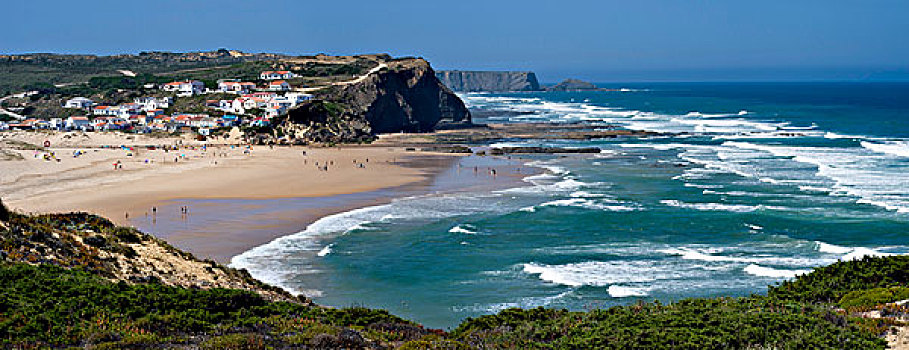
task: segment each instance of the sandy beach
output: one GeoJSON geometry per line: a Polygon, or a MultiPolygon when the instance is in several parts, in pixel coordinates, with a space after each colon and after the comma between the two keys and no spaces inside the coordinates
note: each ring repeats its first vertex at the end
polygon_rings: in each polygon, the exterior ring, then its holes
{"type": "Polygon", "coordinates": [[[285,147],[222,145],[209,145],[189,139],[173,138],[155,138],[117,133],[52,133],[13,132],[0,134],[0,146],[5,156],[0,162],[0,198],[15,210],[32,213],[86,211],[107,217],[122,225],[135,226],[200,256],[227,262],[232,256],[281,236],[299,231],[320,217],[365,206],[388,202],[394,198],[434,191],[444,191],[494,183],[519,182],[509,162],[484,161],[482,169],[460,171],[461,156],[427,152],[416,152],[388,143],[377,146],[314,147],[285,147]],[[45,140],[52,144],[48,148],[39,147],[45,140]],[[492,168],[497,168],[499,176],[489,175],[492,168]]]}
{"type": "Polygon", "coordinates": [[[40,145],[31,132],[32,139],[11,134],[2,139],[5,154],[18,154],[0,162],[0,197],[13,208],[27,212],[88,211],[106,216],[120,223],[127,223],[127,214],[142,215],[156,203],[180,198],[219,199],[237,198],[254,199],[314,197],[369,191],[420,181],[436,167],[447,167],[450,155],[416,154],[397,147],[356,147],[324,148],[206,145],[179,139],[143,139],[137,137],[131,140],[91,135],[92,139],[39,150],[24,149],[19,143],[10,144],[10,140],[40,145]],[[163,150],[160,145],[180,144],[179,149],[163,150]],[[421,161],[422,166],[417,167],[403,165],[421,161]],[[144,145],[158,145],[154,150],[144,145]]]}

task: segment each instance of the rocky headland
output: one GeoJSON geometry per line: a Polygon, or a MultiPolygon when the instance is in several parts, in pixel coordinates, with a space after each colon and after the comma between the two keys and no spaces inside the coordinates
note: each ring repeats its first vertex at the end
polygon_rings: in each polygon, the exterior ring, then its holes
{"type": "Polygon", "coordinates": [[[381,68],[351,84],[334,85],[313,92],[316,98],[290,111],[287,116],[277,123],[274,141],[278,143],[297,144],[308,142],[364,142],[372,140],[377,133],[412,132],[427,132],[442,128],[470,126],[472,116],[462,101],[436,77],[435,73],[427,61],[417,58],[380,61],[381,68]]]}
{"type": "Polygon", "coordinates": [[[455,91],[464,92],[495,92],[518,91],[540,91],[541,87],[534,72],[520,71],[465,71],[453,70],[451,71],[440,71],[435,74],[442,83],[455,91]]]}

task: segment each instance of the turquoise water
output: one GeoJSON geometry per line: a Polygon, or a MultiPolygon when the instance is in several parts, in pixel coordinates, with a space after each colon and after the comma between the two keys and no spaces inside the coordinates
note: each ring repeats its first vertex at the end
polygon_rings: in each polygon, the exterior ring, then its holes
{"type": "MultiPolygon", "coordinates": [[[[248,268],[254,276],[313,297],[317,303],[335,306],[360,305],[383,308],[433,327],[452,327],[465,317],[496,312],[505,308],[545,306],[582,310],[656,299],[667,301],[688,297],[740,295],[765,292],[766,286],[839,260],[863,256],[909,253],[909,85],[905,84],[661,84],[609,86],[623,91],[470,94],[461,96],[471,108],[489,111],[480,122],[571,122],[673,133],[669,136],[582,141],[545,141],[507,140],[499,145],[598,146],[601,154],[534,157],[532,164],[546,173],[526,177],[524,187],[419,196],[323,218],[300,233],[285,237],[233,258],[233,266],[248,268]]],[[[476,160],[466,157],[462,168],[470,170],[476,160]]]]}

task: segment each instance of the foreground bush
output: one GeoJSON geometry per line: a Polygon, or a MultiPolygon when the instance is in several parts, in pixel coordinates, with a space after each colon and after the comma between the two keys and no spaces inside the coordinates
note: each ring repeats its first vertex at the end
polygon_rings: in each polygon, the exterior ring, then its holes
{"type": "Polygon", "coordinates": [[[883,349],[887,344],[874,333],[849,323],[846,318],[825,308],[776,301],[762,297],[749,298],[689,299],[668,305],[657,303],[643,303],[587,312],[572,312],[539,308],[530,310],[512,309],[494,315],[465,320],[453,333],[457,339],[480,348],[573,349],[591,348],[602,349],[738,349],[761,348],[800,349],[883,349]]]}
{"type": "Polygon", "coordinates": [[[768,295],[778,299],[817,303],[838,303],[847,293],[877,288],[896,287],[909,285],[909,256],[890,256],[888,257],[865,257],[859,260],[851,261],[841,261],[825,267],[817,268],[811,273],[769,288],[768,295]]]}
{"type": "MultiPolygon", "coordinates": [[[[271,345],[310,340],[323,334],[318,330],[328,329],[335,333],[334,329],[361,328],[376,324],[396,324],[420,329],[386,311],[361,308],[332,309],[285,302],[268,302],[256,293],[240,290],[218,289],[205,290],[171,287],[158,284],[141,284],[113,283],[87,272],[46,265],[7,264],[0,266],[0,347],[33,345],[50,346],[101,344],[115,344],[115,347],[139,344],[168,344],[210,338],[201,345],[208,348],[240,344],[244,346],[271,345]],[[309,334],[305,339],[293,338],[299,334],[309,334]]],[[[371,344],[370,340],[361,338],[363,344],[371,344]]]]}

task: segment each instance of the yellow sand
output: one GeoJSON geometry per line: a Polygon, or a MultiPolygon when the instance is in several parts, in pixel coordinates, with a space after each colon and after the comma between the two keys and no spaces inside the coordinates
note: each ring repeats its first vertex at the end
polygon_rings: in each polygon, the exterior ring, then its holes
{"type": "Polygon", "coordinates": [[[0,160],[0,197],[9,207],[26,212],[52,212],[85,211],[96,213],[123,223],[127,212],[144,213],[154,203],[176,198],[243,198],[256,199],[325,196],[374,190],[402,185],[422,180],[426,175],[423,170],[400,165],[420,156],[399,147],[353,147],[329,148],[252,146],[248,154],[245,146],[210,146],[204,151],[199,142],[177,138],[153,138],[117,133],[64,133],[0,132],[0,151],[22,155],[23,160],[0,160]],[[16,149],[21,147],[10,146],[9,139],[39,145],[45,140],[51,140],[50,152],[54,152],[56,159],[44,160],[46,152],[16,149]],[[182,145],[178,151],[149,150],[145,147],[136,147],[132,150],[98,147],[122,145],[182,145]],[[73,157],[74,151],[83,151],[84,155],[73,157]],[[114,169],[114,163],[119,161],[123,168],[114,169]],[[327,164],[328,171],[319,169],[327,164]]]}

